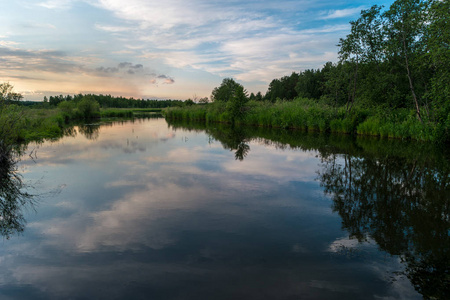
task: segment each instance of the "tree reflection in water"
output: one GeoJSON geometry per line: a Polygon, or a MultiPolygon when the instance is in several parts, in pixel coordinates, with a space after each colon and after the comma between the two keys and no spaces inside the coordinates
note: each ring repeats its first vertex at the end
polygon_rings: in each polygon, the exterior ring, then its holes
{"type": "Polygon", "coordinates": [[[246,134],[245,130],[241,127],[233,127],[228,127],[228,130],[218,130],[210,133],[216,140],[220,141],[224,149],[227,149],[231,151],[235,151],[235,159],[238,160],[243,161],[245,157],[246,157],[250,150],[250,146],[248,144],[249,141],[246,134]]]}
{"type": "MultiPolygon", "coordinates": [[[[331,196],[333,210],[341,216],[343,228],[362,244],[369,238],[376,241],[381,250],[400,257],[405,266],[404,272],[419,293],[426,298],[450,299],[450,174],[450,164],[447,155],[436,155],[439,151],[432,151],[421,143],[403,144],[399,142],[376,141],[372,144],[359,142],[345,136],[308,134],[300,132],[254,128],[229,127],[217,124],[209,126],[198,124],[170,124],[174,129],[181,127],[185,130],[206,131],[210,138],[219,141],[225,149],[233,150],[236,159],[242,161],[250,154],[250,141],[274,145],[280,148],[286,148],[317,151],[321,161],[318,178],[326,193],[331,196]]],[[[3,236],[8,238],[15,234],[23,232],[25,221],[22,213],[24,206],[32,205],[33,197],[24,191],[25,186],[20,175],[17,171],[17,161],[18,153],[7,147],[0,146],[0,229],[3,236]]],[[[99,135],[99,126],[80,126],[78,131],[89,139],[97,139],[99,135]]]]}
{"type": "Polygon", "coordinates": [[[190,123],[169,123],[174,128],[180,127],[190,130],[205,130],[212,138],[221,142],[225,149],[236,150],[236,158],[244,159],[251,149],[248,145],[251,141],[273,145],[278,148],[286,148],[317,151],[321,160],[318,179],[326,192],[333,200],[332,209],[340,215],[343,228],[349,231],[351,237],[363,243],[370,238],[376,241],[380,249],[390,254],[399,256],[405,267],[404,273],[418,292],[428,299],[450,299],[450,167],[449,154],[438,148],[422,143],[410,143],[393,140],[354,139],[348,136],[303,133],[299,131],[274,130],[247,127],[239,129],[215,124],[209,125],[190,123]],[[239,154],[241,143],[247,145],[244,156],[239,154]]]}
{"type": "Polygon", "coordinates": [[[33,196],[25,191],[26,186],[22,179],[21,175],[18,171],[17,163],[20,151],[14,149],[10,146],[0,144],[0,234],[4,237],[8,239],[13,235],[23,233],[26,221],[23,215],[23,208],[33,206],[33,196]]]}
{"type": "Polygon", "coordinates": [[[322,157],[322,168],[318,177],[327,194],[331,195],[333,202],[333,210],[341,215],[343,227],[361,243],[368,236],[374,239],[381,249],[393,255],[399,255],[406,266],[405,274],[419,293],[427,298],[450,299],[450,283],[449,264],[450,260],[449,177],[448,164],[436,165],[429,162],[392,156],[361,156],[331,154],[322,157]]]}
{"type": "Polygon", "coordinates": [[[88,139],[91,140],[97,140],[99,136],[99,134],[100,124],[86,124],[82,125],[78,125],[78,129],[80,133],[88,139]]]}

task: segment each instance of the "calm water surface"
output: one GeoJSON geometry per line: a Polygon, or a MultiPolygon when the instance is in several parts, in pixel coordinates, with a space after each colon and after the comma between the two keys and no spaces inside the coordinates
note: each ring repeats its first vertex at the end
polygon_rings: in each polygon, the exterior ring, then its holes
{"type": "Polygon", "coordinates": [[[170,124],[163,119],[145,119],[107,125],[76,127],[71,136],[39,145],[30,144],[18,167],[36,203],[23,207],[23,233],[8,232],[0,245],[0,299],[421,299],[425,296],[440,298],[449,295],[449,175],[448,158],[435,153],[420,154],[416,147],[399,142],[383,142],[390,147],[379,155],[382,142],[370,140],[356,142],[346,137],[332,137],[256,129],[257,133],[222,127],[199,128],[170,124]]]}

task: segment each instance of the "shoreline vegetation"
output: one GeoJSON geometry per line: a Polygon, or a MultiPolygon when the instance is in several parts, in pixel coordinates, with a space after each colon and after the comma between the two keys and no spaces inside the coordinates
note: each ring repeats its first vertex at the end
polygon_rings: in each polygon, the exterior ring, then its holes
{"type": "Polygon", "coordinates": [[[85,122],[102,122],[117,118],[132,118],[151,114],[160,113],[164,107],[175,105],[182,105],[182,101],[176,100],[165,100],[161,101],[153,100],[138,100],[99,95],[86,95],[50,97],[52,101],[36,102],[21,102],[22,95],[13,92],[13,87],[8,83],[0,83],[0,144],[10,146],[33,141],[40,141],[48,139],[55,139],[64,135],[66,131],[71,129],[74,125],[85,122]]]}
{"type": "Polygon", "coordinates": [[[392,110],[388,113],[380,109],[354,108],[351,114],[347,113],[345,107],[333,107],[325,104],[321,104],[304,98],[297,98],[291,101],[263,102],[248,101],[243,108],[243,116],[235,119],[225,103],[212,103],[204,105],[179,108],[169,108],[162,112],[168,120],[181,120],[201,122],[208,124],[213,123],[225,123],[242,126],[247,125],[260,127],[273,128],[299,129],[309,131],[340,133],[367,136],[377,136],[381,138],[394,138],[433,142],[438,144],[449,142],[448,132],[450,123],[450,119],[444,123],[422,122],[416,119],[414,110],[402,109],[392,110]]]}

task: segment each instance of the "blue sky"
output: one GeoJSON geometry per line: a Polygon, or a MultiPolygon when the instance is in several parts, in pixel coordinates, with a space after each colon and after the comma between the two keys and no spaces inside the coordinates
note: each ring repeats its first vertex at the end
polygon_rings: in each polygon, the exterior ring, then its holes
{"type": "Polygon", "coordinates": [[[187,1],[168,0],[162,1],[136,0],[46,0],[41,1],[21,0],[14,1],[0,0],[2,9],[0,13],[0,82],[8,81],[28,100],[42,100],[44,96],[81,93],[100,93],[147,99],[183,99],[210,96],[212,89],[220,84],[225,77],[231,77],[242,83],[249,92],[266,92],[269,83],[273,79],[312,68],[319,68],[327,61],[337,62],[337,42],[349,32],[349,21],[357,19],[361,10],[376,4],[388,6],[394,1],[314,1],[310,0],[246,1],[191,0],[187,1]]]}

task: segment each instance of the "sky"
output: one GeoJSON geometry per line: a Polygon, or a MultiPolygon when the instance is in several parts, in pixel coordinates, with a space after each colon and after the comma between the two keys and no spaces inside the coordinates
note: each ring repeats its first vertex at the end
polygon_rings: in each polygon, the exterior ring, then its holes
{"type": "Polygon", "coordinates": [[[388,6],[394,1],[288,0],[267,1],[262,0],[237,1],[197,0],[182,1],[174,0],[156,1],[144,0],[0,0],[0,82],[8,82],[27,100],[42,100],[44,96],[91,93],[148,99],[181,99],[209,97],[213,88],[219,86],[224,78],[233,78],[244,86],[248,92],[266,92],[269,84],[273,79],[310,69],[321,68],[327,61],[338,62],[338,41],[349,33],[350,21],[357,19],[362,9],[366,9],[376,4],[388,6]]]}

